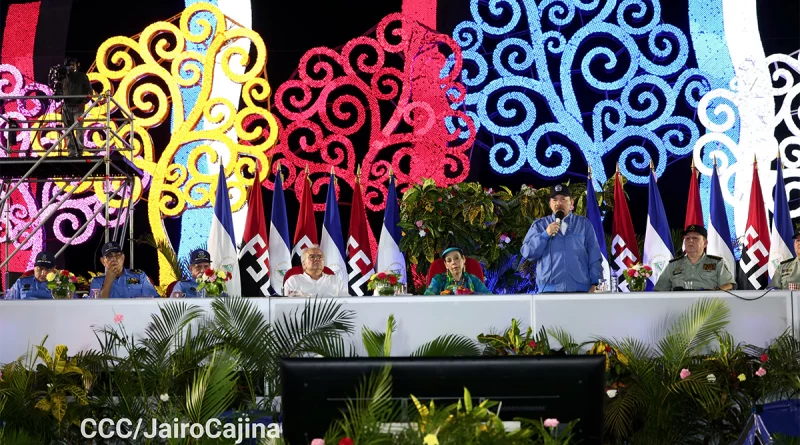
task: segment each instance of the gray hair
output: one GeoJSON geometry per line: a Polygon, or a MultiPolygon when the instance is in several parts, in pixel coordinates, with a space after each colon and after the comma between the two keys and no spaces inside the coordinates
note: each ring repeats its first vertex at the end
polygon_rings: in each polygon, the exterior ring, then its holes
{"type": "Polygon", "coordinates": [[[311,245],[310,245],[302,251],[301,256],[301,262],[305,262],[307,258],[309,250],[319,250],[323,255],[324,257],[324,252],[322,251],[320,246],[317,244],[313,244],[311,245]]]}

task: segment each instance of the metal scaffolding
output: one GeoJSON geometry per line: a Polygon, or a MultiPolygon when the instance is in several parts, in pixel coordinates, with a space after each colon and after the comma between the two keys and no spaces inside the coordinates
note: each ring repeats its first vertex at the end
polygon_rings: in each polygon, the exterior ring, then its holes
{"type": "Polygon", "coordinates": [[[127,196],[127,208],[120,207],[119,213],[126,212],[127,222],[120,233],[120,223],[115,226],[112,240],[122,243],[129,227],[130,267],[133,267],[133,210],[132,199],[136,176],[142,177],[144,173],[133,164],[134,138],[134,119],[132,114],[119,105],[109,92],[87,96],[0,96],[0,132],[5,133],[7,141],[20,132],[59,132],[59,137],[44,151],[18,152],[0,144],[0,148],[6,155],[0,158],[0,214],[5,224],[5,259],[0,265],[0,269],[5,268],[6,278],[9,273],[9,261],[30,241],[22,239],[27,231],[35,234],[69,200],[78,186],[86,182],[104,182],[105,201],[75,232],[54,257],[59,257],[76,237],[80,236],[101,211],[105,211],[105,242],[109,241],[110,200],[117,198],[123,203],[127,196]],[[42,203],[37,213],[12,237],[9,215],[11,211],[11,195],[24,183],[45,182],[62,181],[68,185],[54,193],[48,203],[42,203]],[[43,104],[64,99],[90,99],[83,113],[69,126],[65,127],[61,120],[20,120],[9,117],[5,110],[4,101],[17,101],[18,106],[25,106],[31,101],[43,104]],[[105,132],[105,143],[103,148],[83,148],[80,156],[74,157],[63,156],[62,143],[75,130],[82,136],[83,131],[105,132]],[[117,129],[129,125],[127,140],[119,134],[117,129]],[[122,181],[114,191],[110,190],[110,181],[122,181]],[[10,253],[9,247],[14,244],[18,246],[10,253]],[[90,114],[103,116],[99,118],[89,118],[90,114]],[[88,152],[92,156],[81,156],[88,152]],[[104,108],[100,114],[96,110],[104,108]],[[31,124],[26,127],[19,124],[31,124]]]}

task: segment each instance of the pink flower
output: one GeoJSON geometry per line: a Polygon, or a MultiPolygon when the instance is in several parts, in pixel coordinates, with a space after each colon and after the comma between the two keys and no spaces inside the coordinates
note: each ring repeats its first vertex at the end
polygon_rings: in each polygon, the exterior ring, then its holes
{"type": "Polygon", "coordinates": [[[419,221],[415,221],[417,222],[415,223],[418,228],[422,228],[423,224],[423,221],[421,220],[417,220],[419,221]]]}
{"type": "Polygon", "coordinates": [[[687,369],[685,368],[680,371],[680,377],[681,379],[685,379],[691,375],[691,372],[687,369]]]}
{"type": "Polygon", "coordinates": [[[317,438],[312,440],[310,445],[325,445],[325,444],[324,440],[320,438],[317,438]]]}
{"type": "Polygon", "coordinates": [[[529,346],[532,348],[536,348],[536,342],[531,340],[530,342],[529,340],[529,346]]]}
{"type": "Polygon", "coordinates": [[[634,269],[630,271],[629,275],[632,277],[637,277],[638,273],[637,270],[634,269]]]}
{"type": "Polygon", "coordinates": [[[124,317],[122,314],[116,314],[114,317],[114,322],[117,324],[119,324],[123,321],[124,317]]]}
{"type": "Polygon", "coordinates": [[[768,372],[762,367],[760,367],[755,373],[755,375],[759,377],[763,377],[768,372]]]}
{"type": "Polygon", "coordinates": [[[545,419],[543,425],[548,428],[555,428],[559,425],[559,421],[558,420],[553,418],[548,418],[550,419],[545,419]]]}

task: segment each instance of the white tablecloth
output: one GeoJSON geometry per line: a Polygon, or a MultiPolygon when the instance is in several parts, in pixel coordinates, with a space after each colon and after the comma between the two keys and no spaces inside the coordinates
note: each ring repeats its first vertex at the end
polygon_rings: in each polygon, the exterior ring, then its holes
{"type": "MultiPolygon", "coordinates": [[[[407,356],[422,344],[442,334],[462,334],[474,339],[479,333],[501,332],[509,326],[512,318],[518,319],[523,328],[560,327],[570,333],[579,342],[589,341],[598,336],[619,338],[629,336],[653,343],[662,337],[669,322],[700,298],[714,297],[722,299],[729,305],[731,312],[728,330],[736,341],[764,346],[791,326],[800,336],[800,292],[773,291],[759,299],[750,302],[723,292],[629,293],[463,296],[354,297],[336,299],[347,309],[355,311],[356,332],[350,339],[360,354],[365,354],[361,340],[361,327],[365,325],[375,330],[385,331],[388,317],[393,314],[397,322],[397,331],[394,335],[392,355],[407,356]]],[[[121,314],[126,331],[140,338],[153,314],[167,302],[184,301],[210,310],[211,299],[168,300],[164,299],[106,300],[0,300],[0,364],[15,360],[47,336],[46,347],[51,350],[57,344],[67,345],[71,354],[86,349],[96,349],[98,344],[93,329],[105,325],[114,326],[114,314],[121,314]]],[[[291,298],[257,298],[251,300],[271,321],[294,309],[302,309],[307,300],[291,298]]],[[[762,295],[762,291],[736,292],[743,298],[752,299],[762,295]]]]}

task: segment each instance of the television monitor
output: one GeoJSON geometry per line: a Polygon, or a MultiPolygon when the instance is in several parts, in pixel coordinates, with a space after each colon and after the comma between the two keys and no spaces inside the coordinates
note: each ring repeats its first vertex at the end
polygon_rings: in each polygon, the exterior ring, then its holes
{"type": "Polygon", "coordinates": [[[308,445],[313,438],[322,438],[334,420],[341,417],[341,410],[345,410],[347,399],[355,397],[356,391],[367,375],[379,372],[386,364],[391,366],[392,390],[394,399],[409,401],[412,394],[425,404],[434,399],[438,407],[449,405],[463,397],[465,387],[470,391],[474,404],[486,399],[502,403],[499,417],[506,422],[518,418],[541,419],[556,418],[563,423],[580,419],[573,432],[581,445],[602,445],[605,384],[605,355],[588,355],[583,356],[490,356],[468,357],[397,357],[375,358],[286,358],[281,361],[281,377],[282,385],[281,404],[283,436],[290,445],[308,445]]]}

